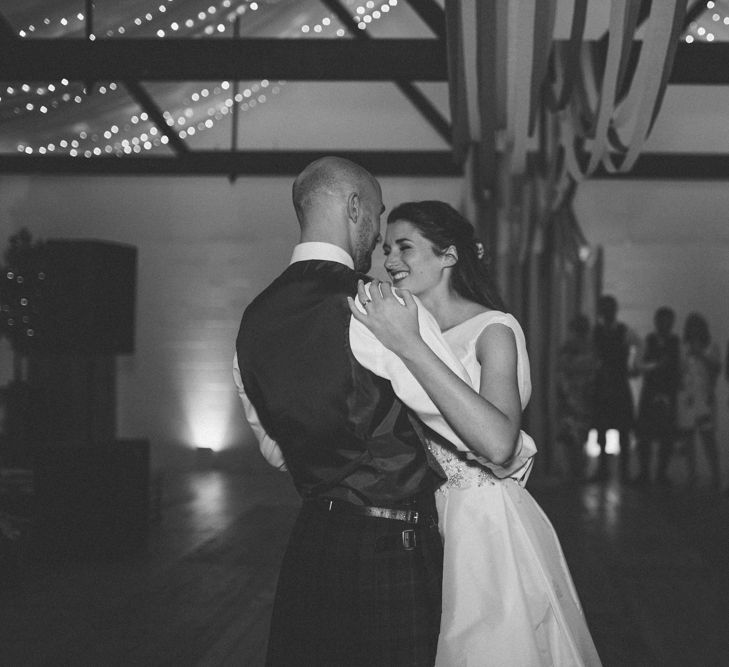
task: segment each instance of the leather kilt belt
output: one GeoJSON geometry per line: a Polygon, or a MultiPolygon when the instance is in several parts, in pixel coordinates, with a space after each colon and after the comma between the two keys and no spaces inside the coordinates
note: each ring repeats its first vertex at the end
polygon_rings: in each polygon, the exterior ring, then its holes
{"type": "MultiPolygon", "coordinates": [[[[363,505],[356,505],[347,501],[324,498],[317,498],[310,501],[319,509],[325,512],[383,519],[402,522],[411,526],[430,528],[437,526],[437,519],[432,510],[427,512],[412,508],[391,508],[363,505]]],[[[402,549],[412,550],[417,547],[417,536],[413,527],[402,531],[401,535],[378,538],[378,550],[402,549]]]]}

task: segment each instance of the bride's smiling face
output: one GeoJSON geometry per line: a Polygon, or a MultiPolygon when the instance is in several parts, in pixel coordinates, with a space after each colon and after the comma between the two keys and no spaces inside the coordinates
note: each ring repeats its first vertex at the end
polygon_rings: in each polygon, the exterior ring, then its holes
{"type": "Polygon", "coordinates": [[[444,263],[442,256],[438,254],[432,243],[422,235],[416,226],[405,220],[397,220],[387,225],[383,249],[386,259],[384,265],[394,286],[406,289],[416,295],[420,295],[439,284],[443,276],[444,263]]]}

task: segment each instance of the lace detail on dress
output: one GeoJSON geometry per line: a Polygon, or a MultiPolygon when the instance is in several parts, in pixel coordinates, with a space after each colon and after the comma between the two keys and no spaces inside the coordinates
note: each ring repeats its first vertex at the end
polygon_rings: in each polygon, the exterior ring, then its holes
{"type": "Polygon", "coordinates": [[[464,488],[482,486],[488,484],[495,485],[499,480],[489,470],[473,460],[467,459],[464,453],[458,451],[449,443],[429,440],[427,446],[433,456],[440,465],[447,476],[446,482],[440,486],[436,493],[447,494],[451,488],[464,488]]]}

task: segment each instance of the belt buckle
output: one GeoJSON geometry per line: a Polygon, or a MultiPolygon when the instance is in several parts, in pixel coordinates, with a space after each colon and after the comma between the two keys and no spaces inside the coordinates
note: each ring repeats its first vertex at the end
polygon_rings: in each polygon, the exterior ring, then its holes
{"type": "Polygon", "coordinates": [[[403,548],[408,551],[415,549],[417,545],[415,529],[408,529],[403,531],[401,535],[402,540],[403,548]]]}

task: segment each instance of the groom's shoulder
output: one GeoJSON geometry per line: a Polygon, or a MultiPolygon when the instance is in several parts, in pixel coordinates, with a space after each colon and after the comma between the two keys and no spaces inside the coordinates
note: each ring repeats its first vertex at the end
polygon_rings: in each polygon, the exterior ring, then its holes
{"type": "Polygon", "coordinates": [[[356,290],[357,282],[361,279],[368,282],[372,279],[366,275],[338,262],[325,260],[311,260],[292,263],[267,289],[273,289],[291,283],[306,285],[307,290],[313,285],[317,285],[326,291],[330,291],[351,293],[356,290]]]}
{"type": "Polygon", "coordinates": [[[366,284],[372,281],[373,279],[374,278],[365,273],[354,271],[353,272],[355,275],[357,280],[361,280],[366,284]]]}
{"type": "Polygon", "coordinates": [[[294,299],[299,291],[311,294],[312,287],[321,289],[323,293],[340,293],[350,295],[356,292],[358,280],[362,280],[366,283],[373,279],[369,276],[336,262],[314,260],[297,262],[291,264],[252,300],[244,311],[249,314],[253,313],[260,307],[274,299],[279,295],[286,294],[294,299]]]}

